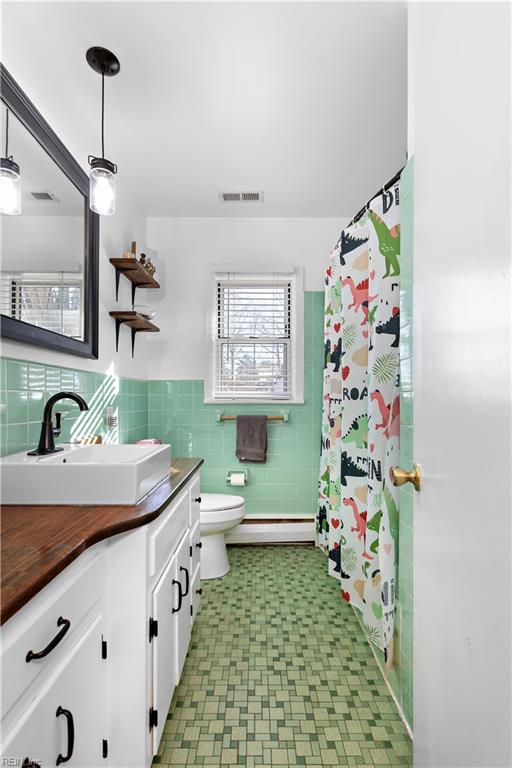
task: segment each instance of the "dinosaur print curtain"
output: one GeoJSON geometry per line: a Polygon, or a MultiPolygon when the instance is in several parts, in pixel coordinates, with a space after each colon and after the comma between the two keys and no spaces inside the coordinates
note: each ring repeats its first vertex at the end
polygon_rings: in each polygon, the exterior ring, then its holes
{"type": "MultiPolygon", "coordinates": [[[[327,555],[334,545],[332,538],[336,536],[336,531],[330,521],[339,519],[341,484],[341,454],[339,450],[339,443],[341,439],[341,391],[342,379],[340,370],[341,358],[342,286],[340,252],[341,254],[341,236],[330,255],[330,261],[325,274],[325,311],[324,340],[325,348],[323,394],[322,439],[322,448],[320,468],[320,499],[317,526],[317,543],[327,555]]],[[[330,562],[330,570],[334,571],[334,563],[330,562]]]]}
{"type": "Polygon", "coordinates": [[[329,555],[329,572],[341,580],[341,598],[361,611],[364,628],[369,640],[384,651],[387,668],[392,664],[398,521],[397,492],[390,479],[391,467],[398,463],[399,419],[399,264],[400,244],[399,195],[398,185],[373,199],[362,219],[346,228],[332,254],[326,278],[325,353],[322,451],[317,528],[318,545],[329,555]],[[341,291],[341,304],[333,300],[341,291]]]}

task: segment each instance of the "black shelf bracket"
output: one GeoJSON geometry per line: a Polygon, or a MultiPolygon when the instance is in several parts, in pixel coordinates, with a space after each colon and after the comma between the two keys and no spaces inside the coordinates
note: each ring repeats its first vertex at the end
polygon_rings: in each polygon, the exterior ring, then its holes
{"type": "Polygon", "coordinates": [[[115,269],[116,277],[116,301],[118,301],[119,285],[121,271],[116,267],[115,269]]]}
{"type": "MultiPolygon", "coordinates": [[[[116,353],[118,352],[119,344],[119,334],[120,328],[122,324],[122,321],[118,319],[115,320],[116,324],[116,353]]],[[[133,355],[133,350],[132,352],[132,357],[133,355]]]]}
{"type": "MultiPolygon", "coordinates": [[[[135,343],[135,339],[137,332],[144,330],[142,329],[131,328],[131,357],[134,358],[135,343]]],[[[120,328],[123,324],[123,320],[116,319],[116,331],[115,329],[116,337],[116,353],[118,353],[119,347],[119,340],[120,328]]]]}
{"type": "MultiPolygon", "coordinates": [[[[116,280],[116,303],[118,300],[120,276],[124,271],[115,266],[116,280]]],[[[140,286],[136,283],[131,282],[131,291],[132,307],[135,303],[136,288],[140,286]]]]}

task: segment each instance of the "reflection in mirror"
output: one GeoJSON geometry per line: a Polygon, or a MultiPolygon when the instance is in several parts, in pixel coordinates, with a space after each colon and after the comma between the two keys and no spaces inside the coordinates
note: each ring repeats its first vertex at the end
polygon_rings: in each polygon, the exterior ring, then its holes
{"type": "MultiPolygon", "coordinates": [[[[1,231],[0,314],[78,340],[84,340],[84,308],[85,238],[84,213],[86,202],[83,195],[11,111],[9,118],[9,152],[13,154],[21,170],[21,216],[2,216],[1,231]]],[[[1,107],[5,118],[5,106],[1,107]]]]}

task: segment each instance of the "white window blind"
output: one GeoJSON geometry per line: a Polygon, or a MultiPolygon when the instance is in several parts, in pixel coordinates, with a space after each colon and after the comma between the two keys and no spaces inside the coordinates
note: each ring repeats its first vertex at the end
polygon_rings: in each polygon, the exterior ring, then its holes
{"type": "Polygon", "coordinates": [[[213,397],[221,399],[290,399],[292,395],[292,367],[294,326],[292,289],[294,285],[290,279],[262,280],[216,280],[216,324],[214,348],[213,397]]]}
{"type": "Polygon", "coordinates": [[[4,273],[2,275],[0,298],[0,310],[1,314],[77,339],[83,338],[82,324],[83,290],[82,278],[64,273],[52,273],[31,275],[27,273],[4,273]]]}

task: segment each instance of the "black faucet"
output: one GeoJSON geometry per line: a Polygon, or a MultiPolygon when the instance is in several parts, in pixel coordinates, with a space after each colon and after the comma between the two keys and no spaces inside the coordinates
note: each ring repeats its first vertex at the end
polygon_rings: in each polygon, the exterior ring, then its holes
{"type": "Polygon", "coordinates": [[[61,392],[51,396],[45,405],[38,448],[27,453],[32,456],[49,454],[63,450],[63,448],[55,447],[54,436],[59,436],[61,429],[61,414],[56,412],[56,428],[52,423],[52,410],[55,403],[62,399],[70,399],[77,403],[81,411],[85,411],[89,409],[87,404],[81,396],[72,392],[61,392]]]}

